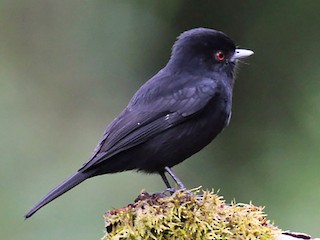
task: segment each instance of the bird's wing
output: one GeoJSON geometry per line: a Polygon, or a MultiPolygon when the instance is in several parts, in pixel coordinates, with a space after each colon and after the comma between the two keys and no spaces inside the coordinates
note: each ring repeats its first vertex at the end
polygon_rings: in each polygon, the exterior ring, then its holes
{"type": "Polygon", "coordinates": [[[78,171],[82,171],[86,170],[92,166],[98,164],[120,152],[124,151],[148,140],[154,136],[170,128],[179,124],[202,110],[206,105],[220,90],[216,83],[210,79],[205,79],[195,86],[186,86],[175,92],[167,91],[165,95],[156,98],[157,100],[145,104],[129,105],[108,127],[90,159],[78,171]]]}

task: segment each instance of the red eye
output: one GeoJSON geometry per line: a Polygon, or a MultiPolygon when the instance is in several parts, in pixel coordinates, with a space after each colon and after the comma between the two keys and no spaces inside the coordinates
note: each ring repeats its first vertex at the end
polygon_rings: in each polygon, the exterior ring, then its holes
{"type": "Polygon", "coordinates": [[[216,60],[221,61],[223,61],[225,58],[225,56],[223,52],[219,51],[218,51],[215,56],[216,60]]]}

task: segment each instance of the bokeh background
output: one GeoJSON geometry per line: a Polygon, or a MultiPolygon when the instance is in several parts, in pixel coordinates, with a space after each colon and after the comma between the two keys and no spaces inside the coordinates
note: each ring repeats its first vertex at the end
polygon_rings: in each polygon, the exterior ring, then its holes
{"type": "Polygon", "coordinates": [[[170,49],[177,35],[188,29],[201,26],[222,30],[232,38],[238,46],[254,50],[255,54],[242,65],[234,90],[233,114],[230,126],[207,148],[175,168],[177,174],[190,189],[201,185],[205,188],[219,190],[227,201],[250,202],[265,206],[269,218],[282,228],[305,232],[319,237],[320,209],[320,146],[320,2],[316,0],[302,1],[248,1],[110,1],[0,0],[0,9],[0,192],[1,206],[0,231],[1,239],[22,239],[27,240],[48,239],[101,239],[104,230],[102,214],[108,209],[121,207],[134,200],[142,189],[152,192],[162,191],[164,186],[159,176],[127,172],[90,179],[44,208],[28,221],[23,221],[23,214],[45,194],[80,167],[88,158],[107,125],[125,106],[138,87],[164,66],[170,55],[170,49]]]}

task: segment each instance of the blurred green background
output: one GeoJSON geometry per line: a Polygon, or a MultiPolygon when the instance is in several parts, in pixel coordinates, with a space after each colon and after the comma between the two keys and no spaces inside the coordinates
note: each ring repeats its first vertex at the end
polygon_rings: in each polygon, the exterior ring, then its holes
{"type": "Polygon", "coordinates": [[[28,221],[22,221],[26,211],[50,190],[74,172],[87,160],[107,125],[125,106],[138,87],[164,66],[170,55],[170,49],[177,35],[188,29],[201,26],[222,30],[232,38],[238,46],[254,50],[256,54],[242,64],[234,91],[233,115],[230,126],[209,147],[173,169],[189,188],[200,186],[220,191],[227,201],[250,202],[266,206],[266,213],[280,228],[306,232],[320,237],[320,174],[320,80],[320,1],[302,1],[177,1],[108,1],[0,0],[0,116],[1,136],[0,140],[1,230],[1,239],[101,239],[104,229],[102,215],[107,209],[121,207],[132,201],[142,189],[152,192],[162,191],[165,187],[159,176],[127,172],[90,179],[44,208],[28,221]]]}

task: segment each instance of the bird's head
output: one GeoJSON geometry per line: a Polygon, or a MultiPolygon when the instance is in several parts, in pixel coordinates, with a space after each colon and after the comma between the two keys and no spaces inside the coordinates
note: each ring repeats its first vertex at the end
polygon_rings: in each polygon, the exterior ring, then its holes
{"type": "Polygon", "coordinates": [[[237,49],[233,41],[222,32],[211,29],[203,28],[196,28],[183,32],[177,39],[177,40],[173,46],[170,60],[168,66],[175,71],[182,71],[195,72],[199,71],[203,73],[204,71],[213,72],[221,71],[232,74],[236,63],[238,59],[247,57],[253,54],[253,50],[237,49]]]}

